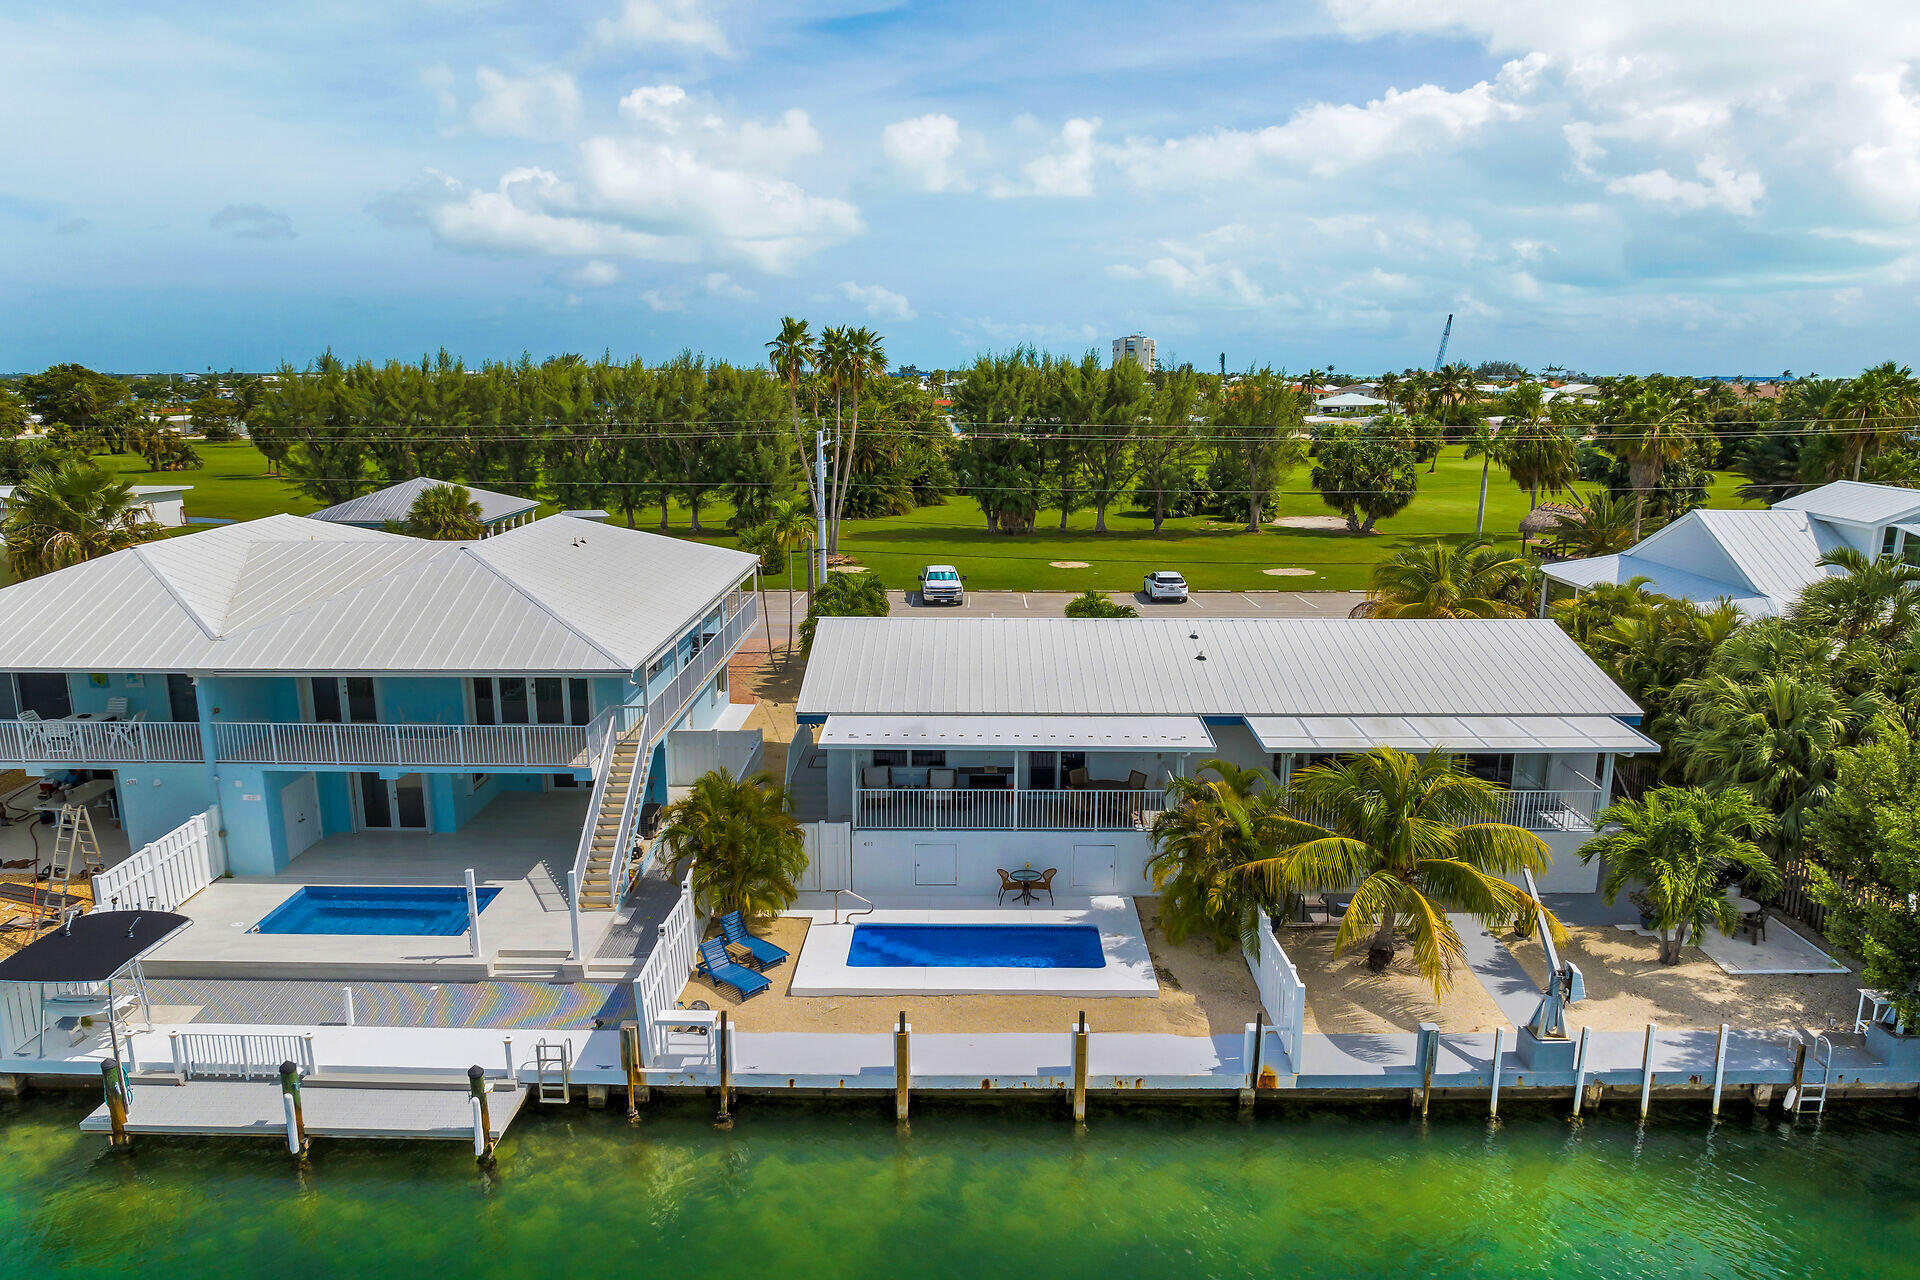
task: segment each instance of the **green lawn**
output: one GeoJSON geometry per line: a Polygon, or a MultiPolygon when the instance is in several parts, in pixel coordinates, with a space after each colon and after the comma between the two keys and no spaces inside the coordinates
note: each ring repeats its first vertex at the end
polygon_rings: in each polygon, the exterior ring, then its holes
{"type": "MultiPolygon", "coordinates": [[[[1061,532],[1057,513],[1042,513],[1040,530],[1021,538],[987,534],[975,502],[961,497],[899,517],[848,522],[841,549],[877,571],[890,587],[907,587],[928,562],[957,564],[974,589],[1052,590],[1085,588],[1130,589],[1153,568],[1178,568],[1196,589],[1352,589],[1364,587],[1371,564],[1395,549],[1432,535],[1467,535],[1473,530],[1480,471],[1457,447],[1443,455],[1436,473],[1419,472],[1420,492],[1409,509],[1366,538],[1328,531],[1275,528],[1254,534],[1204,519],[1173,520],[1155,536],[1149,516],[1126,507],[1110,510],[1107,534],[1092,533],[1092,512],[1078,512],[1061,532]],[[1050,561],[1086,561],[1087,569],[1054,569],[1050,561]],[[1271,568],[1307,569],[1310,575],[1269,576],[1271,568]]],[[[264,461],[249,443],[198,445],[207,465],[197,471],[159,475],[143,471],[139,459],[121,454],[106,461],[134,483],[177,481],[194,485],[187,504],[193,515],[250,520],[276,511],[309,512],[322,505],[265,473],[264,461]]],[[[1495,470],[1489,484],[1487,530],[1511,538],[1527,509],[1526,496],[1495,470]]],[[[1289,479],[1279,510],[1282,516],[1334,514],[1306,486],[1304,466],[1289,479]]],[[[1736,476],[1719,473],[1708,504],[1733,508],[1736,476]]],[[[720,502],[703,508],[703,524],[723,527],[730,508],[720,502]]],[[[685,534],[687,513],[676,508],[670,532],[685,534]]],[[[726,535],[707,534],[703,541],[732,542],[726,535]]],[[[655,527],[644,513],[641,528],[655,527]]]]}

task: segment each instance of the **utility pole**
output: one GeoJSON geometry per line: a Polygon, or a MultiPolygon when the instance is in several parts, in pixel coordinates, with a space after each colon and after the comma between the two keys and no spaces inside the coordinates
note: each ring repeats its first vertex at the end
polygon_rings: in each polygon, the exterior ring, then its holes
{"type": "Polygon", "coordinates": [[[824,587],[828,570],[826,531],[825,527],[827,495],[825,465],[825,433],[823,429],[816,429],[815,481],[816,491],[816,551],[818,562],[816,581],[818,586],[824,587]]]}

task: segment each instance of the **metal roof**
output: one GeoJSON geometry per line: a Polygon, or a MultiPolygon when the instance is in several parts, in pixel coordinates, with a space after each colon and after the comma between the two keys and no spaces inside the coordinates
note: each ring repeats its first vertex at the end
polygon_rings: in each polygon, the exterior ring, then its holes
{"type": "Polygon", "coordinates": [[[1201,719],[1195,716],[860,716],[830,715],[816,741],[818,746],[1000,746],[1042,750],[1088,748],[1191,752],[1211,750],[1216,744],[1201,719]]]}
{"type": "Polygon", "coordinates": [[[480,542],[439,543],[281,514],[131,548],[0,590],[0,670],[228,672],[531,672],[624,673],[640,666],[752,571],[757,559],[749,553],[563,517],[540,520],[480,542]]]}
{"type": "Polygon", "coordinates": [[[1658,752],[1658,743],[1611,716],[1565,716],[1361,717],[1320,716],[1316,717],[1248,717],[1247,724],[1265,751],[1348,751],[1382,745],[1399,749],[1424,751],[1442,748],[1458,752],[1553,752],[1557,751],[1658,752]]]}
{"type": "Polygon", "coordinates": [[[1578,587],[1646,577],[1651,591],[1703,603],[1726,596],[1750,616],[1771,616],[1785,611],[1808,584],[1836,572],[1818,563],[1822,555],[1845,542],[1838,533],[1804,511],[1779,509],[1747,511],[1702,508],[1688,513],[1622,554],[1561,562],[1542,569],[1553,580],[1578,587]]]}
{"type": "Polygon", "coordinates": [[[1783,499],[1773,504],[1775,510],[1800,510],[1820,518],[1870,526],[1879,526],[1920,514],[1920,491],[1894,486],[1852,481],[1836,481],[1793,497],[1783,499]]]}
{"type": "Polygon", "coordinates": [[[796,709],[803,716],[850,715],[1637,715],[1640,709],[1553,622],[1545,620],[1210,619],[822,618],[796,709]]]}
{"type": "Polygon", "coordinates": [[[536,510],[538,499],[504,494],[477,487],[423,477],[416,477],[311,513],[309,518],[338,523],[377,526],[390,522],[405,522],[417,497],[425,490],[449,484],[465,488],[481,509],[481,523],[488,524],[536,510]]]}
{"type": "Polygon", "coordinates": [[[1710,603],[1723,597],[1731,599],[1742,612],[1754,616],[1771,616],[1778,612],[1777,603],[1764,596],[1754,595],[1748,585],[1712,579],[1629,554],[1617,554],[1561,562],[1542,566],[1542,573],[1552,580],[1578,588],[1604,583],[1624,583],[1635,578],[1647,579],[1647,589],[1655,593],[1700,603],[1710,603]]]}

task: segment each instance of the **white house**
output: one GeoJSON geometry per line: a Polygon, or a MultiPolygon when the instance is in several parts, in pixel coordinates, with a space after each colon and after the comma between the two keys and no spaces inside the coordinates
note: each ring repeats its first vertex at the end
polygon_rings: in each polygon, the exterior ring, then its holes
{"type": "MultiPolygon", "coordinates": [[[[416,477],[311,513],[308,518],[368,529],[383,529],[389,524],[405,524],[416,498],[426,490],[452,483],[424,477],[416,477]]],[[[508,495],[469,485],[462,485],[481,509],[480,521],[488,536],[537,519],[539,503],[534,497],[508,495]]]]}
{"type": "MultiPolygon", "coordinates": [[[[185,507],[185,494],[192,489],[192,485],[136,485],[129,488],[148,520],[169,527],[185,526],[188,522],[185,507]]],[[[0,520],[4,520],[9,510],[15,485],[0,485],[0,520]]]]}
{"type": "Polygon", "coordinates": [[[1609,793],[1614,757],[1658,750],[1637,728],[1640,710],[1554,623],[1532,620],[1167,619],[822,619],[798,702],[800,734],[788,762],[798,816],[822,826],[815,847],[847,851],[817,860],[808,887],[891,894],[992,893],[998,868],[1055,867],[1061,892],[1149,894],[1150,825],[1170,776],[1191,776],[1211,757],[1268,768],[1282,781],[1301,764],[1379,745],[1460,753],[1473,770],[1507,788],[1499,816],[1537,832],[1555,856],[1542,889],[1590,892],[1598,871],[1576,857],[1609,793]]]}
{"type": "Polygon", "coordinates": [[[1543,567],[1545,578],[1577,591],[1599,584],[1647,578],[1650,591],[1703,604],[1726,598],[1751,617],[1775,616],[1788,610],[1808,584],[1840,571],[1819,565],[1821,557],[1840,547],[1851,547],[1870,557],[1896,555],[1920,562],[1920,536],[1920,490],[1842,480],[1782,501],[1765,511],[1695,509],[1619,554],[1565,561],[1543,567]]]}

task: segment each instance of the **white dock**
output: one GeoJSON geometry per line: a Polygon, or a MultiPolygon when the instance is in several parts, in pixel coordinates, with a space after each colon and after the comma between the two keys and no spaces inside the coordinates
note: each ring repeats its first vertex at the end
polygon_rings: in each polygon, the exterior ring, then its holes
{"type": "MultiPolygon", "coordinates": [[[[305,1126],[309,1137],[369,1139],[473,1141],[470,1092],[463,1088],[329,1085],[310,1080],[301,1089],[305,1126]]],[[[280,1086],[273,1082],[196,1081],[186,1083],[136,1081],[131,1091],[126,1130],[131,1134],[262,1137],[286,1141],[286,1124],[280,1086]]],[[[492,1136],[499,1139],[526,1100],[528,1089],[494,1080],[487,1097],[492,1136]]],[[[108,1132],[110,1125],[104,1104],[80,1122],[83,1132],[108,1132]]]]}

